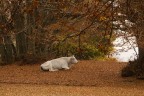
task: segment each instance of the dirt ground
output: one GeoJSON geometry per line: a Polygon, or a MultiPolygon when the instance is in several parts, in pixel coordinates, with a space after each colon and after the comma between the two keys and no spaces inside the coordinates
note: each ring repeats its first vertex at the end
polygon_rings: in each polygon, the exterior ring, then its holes
{"type": "Polygon", "coordinates": [[[135,78],[122,78],[120,75],[120,71],[126,64],[127,63],[122,63],[110,61],[99,61],[90,60],[86,61],[81,61],[73,66],[72,66],[70,70],[64,70],[53,72],[48,72],[50,71],[45,72],[40,70],[40,64],[36,64],[20,66],[16,64],[13,64],[4,66],[0,66],[0,96],[89,96],[140,96],[144,96],[144,81],[140,80],[136,80],[135,78]]]}

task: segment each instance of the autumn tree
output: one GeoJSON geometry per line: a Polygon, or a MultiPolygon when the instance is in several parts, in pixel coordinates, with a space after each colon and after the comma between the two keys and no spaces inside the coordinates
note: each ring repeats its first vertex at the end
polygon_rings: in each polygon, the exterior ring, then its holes
{"type": "Polygon", "coordinates": [[[74,54],[79,58],[85,59],[89,58],[90,59],[96,56],[107,56],[112,49],[112,41],[114,40],[113,27],[114,27],[112,22],[114,19],[114,14],[117,8],[113,6],[114,1],[108,2],[110,1],[92,0],[80,0],[79,2],[75,0],[17,0],[1,0],[0,3],[1,4],[0,9],[1,14],[0,17],[1,21],[0,28],[1,31],[0,36],[1,40],[0,41],[1,46],[0,47],[2,62],[6,63],[10,63],[17,60],[21,60],[25,61],[29,60],[31,61],[35,60],[39,60],[43,58],[48,59],[55,58],[61,56],[65,56],[69,55],[74,54]]]}
{"type": "Polygon", "coordinates": [[[137,59],[134,61],[129,63],[127,67],[126,67],[122,70],[122,74],[123,76],[127,76],[131,75],[129,76],[135,75],[138,77],[136,78],[143,79],[144,77],[144,60],[143,62],[144,56],[144,35],[143,37],[144,33],[143,29],[144,27],[144,10],[143,12],[144,4],[143,6],[144,0],[125,0],[127,1],[123,1],[122,6],[121,8],[124,8],[120,10],[122,10],[122,12],[126,15],[126,19],[133,23],[133,26],[131,28],[127,27],[129,34],[134,34],[132,35],[136,37],[136,42],[138,46],[138,52],[139,50],[138,54],[139,52],[137,59]]]}

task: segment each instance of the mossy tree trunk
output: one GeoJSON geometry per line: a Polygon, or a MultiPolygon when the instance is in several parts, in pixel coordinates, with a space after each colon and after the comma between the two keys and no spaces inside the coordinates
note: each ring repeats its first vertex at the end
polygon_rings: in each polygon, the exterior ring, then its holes
{"type": "MultiPolygon", "coordinates": [[[[10,31],[9,30],[10,28],[11,30],[12,26],[11,22],[9,22],[10,20],[7,15],[9,14],[1,14],[0,12],[0,53],[1,61],[0,63],[2,64],[11,63],[15,60],[16,52],[15,47],[12,40],[10,31]]],[[[7,8],[8,6],[7,2],[5,2],[5,0],[0,3],[1,4],[0,8],[3,9],[7,8]]]]}

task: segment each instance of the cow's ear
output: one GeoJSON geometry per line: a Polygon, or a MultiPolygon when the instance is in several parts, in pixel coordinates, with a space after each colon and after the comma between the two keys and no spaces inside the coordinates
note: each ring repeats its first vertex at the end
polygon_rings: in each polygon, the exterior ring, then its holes
{"type": "Polygon", "coordinates": [[[75,57],[73,54],[71,57],[75,57]]]}

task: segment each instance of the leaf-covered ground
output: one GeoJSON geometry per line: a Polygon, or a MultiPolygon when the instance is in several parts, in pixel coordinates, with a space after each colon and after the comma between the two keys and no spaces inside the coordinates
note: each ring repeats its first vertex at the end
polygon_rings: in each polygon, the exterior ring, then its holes
{"type": "Polygon", "coordinates": [[[0,96],[6,96],[36,96],[89,96],[140,96],[144,95],[144,82],[140,80],[136,80],[135,78],[122,78],[120,75],[120,71],[126,64],[127,63],[122,63],[106,61],[97,61],[89,60],[87,61],[81,61],[77,64],[73,66],[72,66],[70,70],[63,70],[55,72],[48,72],[50,71],[45,72],[40,70],[40,64],[36,64],[19,66],[18,64],[13,64],[4,66],[0,66],[0,91],[1,89],[0,96]]]}
{"type": "Polygon", "coordinates": [[[59,85],[65,85],[69,86],[69,85],[88,86],[111,86],[116,84],[114,83],[120,84],[118,85],[124,84],[127,82],[131,83],[138,82],[140,81],[133,79],[135,78],[122,78],[120,75],[120,70],[123,69],[121,68],[127,64],[124,63],[100,61],[96,61],[92,60],[90,61],[81,61],[73,66],[72,66],[70,70],[62,70],[54,72],[45,71],[47,72],[45,72],[40,70],[40,65],[42,64],[36,64],[19,66],[18,64],[13,64],[4,66],[0,66],[0,83],[4,83],[29,84],[40,84],[59,85]]]}

